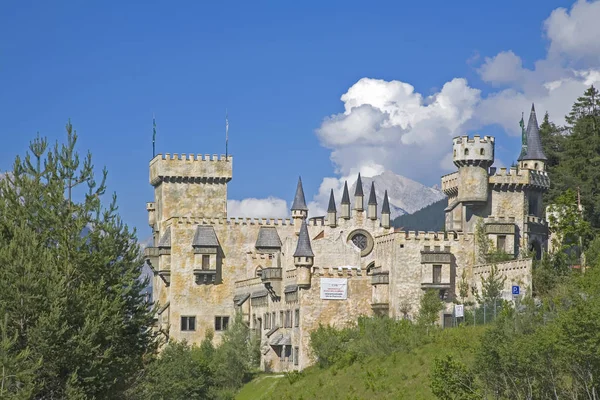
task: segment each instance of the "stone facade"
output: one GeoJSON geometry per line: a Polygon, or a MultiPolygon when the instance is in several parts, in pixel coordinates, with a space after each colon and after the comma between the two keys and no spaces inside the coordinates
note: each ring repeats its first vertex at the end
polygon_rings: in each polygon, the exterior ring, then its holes
{"type": "Polygon", "coordinates": [[[532,266],[531,251],[545,248],[547,240],[547,225],[541,218],[541,195],[550,183],[544,170],[490,168],[494,158],[494,138],[454,138],[454,159],[459,171],[442,177],[442,188],[448,197],[445,232],[404,232],[391,228],[387,193],[382,207],[378,206],[373,193],[365,208],[362,183],[358,184],[352,205],[346,184],[339,216],[332,192],[327,215],[309,219],[300,180],[290,219],[228,218],[227,213],[227,183],[232,179],[233,159],[229,157],[158,155],[150,162],[150,182],[155,189],[155,200],[147,205],[155,245],[145,250],[146,259],[155,273],[153,298],[160,305],[156,328],[169,338],[199,343],[208,330],[214,330],[216,343],[237,312],[241,312],[245,321],[261,338],[262,368],[275,371],[301,369],[313,363],[309,345],[310,333],[321,324],[342,326],[355,320],[361,315],[386,315],[393,318],[415,318],[420,299],[426,289],[438,290],[447,307],[440,315],[440,324],[452,313],[463,271],[470,286],[480,288],[482,279],[489,275],[492,266],[479,264],[475,226],[482,223],[485,233],[495,247],[509,254],[513,260],[498,264],[498,271],[507,277],[503,297],[511,298],[510,285],[519,284],[524,292],[530,290],[532,266]]]}

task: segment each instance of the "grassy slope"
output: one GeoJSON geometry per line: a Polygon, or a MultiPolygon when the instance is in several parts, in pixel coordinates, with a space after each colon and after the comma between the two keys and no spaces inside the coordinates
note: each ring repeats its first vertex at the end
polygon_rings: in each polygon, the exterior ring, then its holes
{"type": "Polygon", "coordinates": [[[431,342],[420,347],[409,353],[396,353],[380,359],[370,359],[339,369],[335,367],[324,369],[313,367],[306,369],[300,379],[291,385],[287,377],[277,378],[262,376],[247,384],[236,398],[240,400],[249,399],[378,399],[435,399],[429,387],[429,374],[432,363],[435,358],[444,354],[451,353],[468,363],[472,363],[474,350],[485,327],[464,327],[440,331],[433,335],[431,342]]]}

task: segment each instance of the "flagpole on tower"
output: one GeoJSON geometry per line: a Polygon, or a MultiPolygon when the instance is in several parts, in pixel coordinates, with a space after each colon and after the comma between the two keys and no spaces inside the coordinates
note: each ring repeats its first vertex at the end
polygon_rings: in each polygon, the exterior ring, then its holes
{"type": "Polygon", "coordinates": [[[228,130],[229,126],[228,119],[228,112],[226,108],[226,125],[225,123],[226,131],[226,143],[225,156],[226,162],[228,159],[228,130]]]}
{"type": "Polygon", "coordinates": [[[153,112],[153,136],[152,143],[153,155],[153,159],[155,156],[155,145],[156,133],[156,129],[155,116],[153,112]]]}

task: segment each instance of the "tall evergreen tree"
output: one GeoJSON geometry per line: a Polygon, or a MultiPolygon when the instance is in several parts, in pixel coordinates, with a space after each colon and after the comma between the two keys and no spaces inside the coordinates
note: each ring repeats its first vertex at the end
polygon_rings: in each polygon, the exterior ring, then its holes
{"type": "Polygon", "coordinates": [[[77,135],[69,122],[67,126],[67,143],[49,148],[46,140],[39,137],[33,140],[24,159],[17,157],[12,171],[0,184],[0,318],[7,318],[7,335],[17,337],[15,352],[28,350],[32,359],[43,359],[42,365],[36,372],[37,391],[33,398],[120,398],[136,373],[141,369],[144,356],[155,352],[155,342],[151,329],[153,313],[143,294],[145,283],[139,279],[142,264],[135,234],[122,222],[117,213],[116,195],[106,207],[101,202],[106,190],[106,169],[99,180],[95,180],[91,154],[81,161],[76,150],[77,135]]]}

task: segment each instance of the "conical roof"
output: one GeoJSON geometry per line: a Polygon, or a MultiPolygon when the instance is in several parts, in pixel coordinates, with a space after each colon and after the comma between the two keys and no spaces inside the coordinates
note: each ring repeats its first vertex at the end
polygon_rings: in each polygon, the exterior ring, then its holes
{"type": "Polygon", "coordinates": [[[362,182],[360,173],[359,172],[358,177],[356,184],[356,188],[355,191],[354,196],[364,196],[363,191],[362,182]]]}
{"type": "Polygon", "coordinates": [[[334,196],[333,189],[331,189],[328,207],[327,212],[330,213],[336,213],[336,208],[334,196]]]}
{"type": "Polygon", "coordinates": [[[345,181],[344,186],[343,195],[342,197],[341,204],[350,204],[349,192],[348,188],[347,181],[345,181]]]}
{"type": "Polygon", "coordinates": [[[368,204],[371,205],[377,205],[377,202],[375,190],[374,181],[372,181],[372,183],[369,197],[368,204]]]}
{"type": "Polygon", "coordinates": [[[302,184],[301,177],[299,177],[297,185],[297,188],[293,203],[291,209],[293,211],[295,210],[308,211],[308,208],[305,201],[305,197],[302,184]]]}
{"type": "Polygon", "coordinates": [[[295,251],[293,257],[315,257],[311,247],[310,239],[308,233],[306,221],[307,220],[303,219],[299,234],[297,246],[295,251]]]}
{"type": "Polygon", "coordinates": [[[545,161],[547,159],[543,151],[536,115],[535,109],[533,103],[532,106],[526,132],[527,138],[527,150],[526,154],[522,157],[519,158],[522,160],[541,160],[545,161]]]}
{"type": "Polygon", "coordinates": [[[382,214],[391,214],[390,209],[388,197],[387,190],[385,190],[384,199],[383,198],[382,214]]]}

